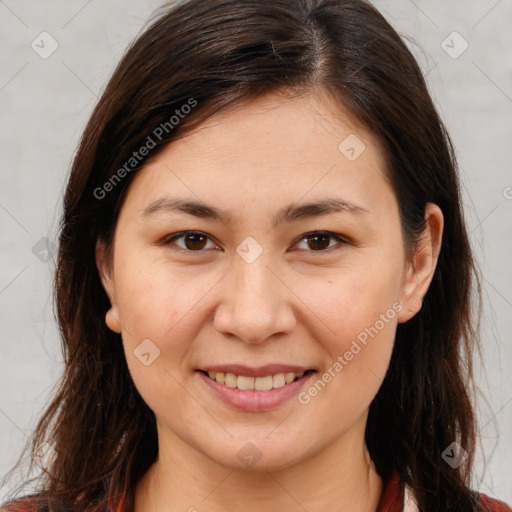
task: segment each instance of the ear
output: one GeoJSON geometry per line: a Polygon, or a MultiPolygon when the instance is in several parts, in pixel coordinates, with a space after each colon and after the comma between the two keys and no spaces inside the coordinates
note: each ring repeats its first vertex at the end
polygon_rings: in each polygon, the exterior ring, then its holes
{"type": "Polygon", "coordinates": [[[111,307],[109,311],[107,311],[105,320],[108,327],[114,332],[121,333],[121,326],[118,309],[115,298],[115,288],[112,274],[109,266],[105,246],[98,238],[95,248],[95,257],[98,273],[103,287],[111,303],[111,307]]]}
{"type": "Polygon", "coordinates": [[[432,280],[437,265],[441,247],[444,223],[444,218],[441,210],[436,204],[428,203],[425,209],[425,230],[411,261],[407,265],[401,291],[401,301],[403,308],[398,316],[398,322],[403,323],[409,320],[420,311],[423,299],[427,292],[432,280]]]}

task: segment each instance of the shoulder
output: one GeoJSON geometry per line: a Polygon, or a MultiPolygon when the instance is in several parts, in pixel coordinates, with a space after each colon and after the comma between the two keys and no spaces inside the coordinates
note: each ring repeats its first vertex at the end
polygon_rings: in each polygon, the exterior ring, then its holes
{"type": "Polygon", "coordinates": [[[483,509],[487,512],[512,512],[512,508],[503,502],[489,497],[486,494],[478,494],[479,501],[483,509]]]}
{"type": "MultiPolygon", "coordinates": [[[[384,482],[384,488],[378,510],[380,512],[403,512],[406,510],[411,511],[418,510],[414,498],[410,502],[408,496],[413,496],[412,491],[401,481],[395,472],[390,479],[384,482]]],[[[512,508],[503,502],[488,496],[484,494],[473,491],[473,495],[484,512],[512,512],[512,508]]]]}

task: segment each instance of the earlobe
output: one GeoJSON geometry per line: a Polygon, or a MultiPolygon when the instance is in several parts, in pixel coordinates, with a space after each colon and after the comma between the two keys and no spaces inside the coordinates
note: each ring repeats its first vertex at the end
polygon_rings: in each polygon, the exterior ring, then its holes
{"type": "Polygon", "coordinates": [[[416,315],[421,309],[423,301],[416,296],[413,296],[402,302],[402,308],[400,312],[397,317],[399,323],[405,323],[416,315]]]}
{"type": "Polygon", "coordinates": [[[110,272],[109,266],[107,260],[105,248],[99,239],[96,244],[95,251],[96,264],[99,276],[103,287],[108,297],[111,304],[111,308],[107,312],[105,316],[105,322],[109,329],[117,333],[121,333],[121,323],[119,317],[119,313],[117,305],[115,301],[114,287],[110,272]]]}
{"type": "Polygon", "coordinates": [[[403,308],[398,317],[398,322],[401,323],[407,322],[421,310],[423,299],[427,292],[433,278],[436,269],[441,248],[444,220],[442,212],[438,206],[432,203],[428,203],[425,210],[425,230],[413,257],[413,261],[408,264],[407,272],[402,287],[402,296],[401,301],[403,308]]]}
{"type": "Polygon", "coordinates": [[[118,333],[122,332],[118,309],[115,304],[106,314],[105,319],[106,324],[111,331],[118,333]]]}

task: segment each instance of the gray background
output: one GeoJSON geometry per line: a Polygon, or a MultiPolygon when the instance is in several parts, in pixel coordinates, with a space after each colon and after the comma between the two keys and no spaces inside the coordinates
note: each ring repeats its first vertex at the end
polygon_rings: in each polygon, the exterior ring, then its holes
{"type": "MultiPolygon", "coordinates": [[[[45,249],[54,250],[63,191],[69,165],[82,131],[99,94],[126,47],[161,1],[151,0],[37,0],[0,0],[0,252],[1,256],[0,275],[0,479],[17,459],[27,435],[31,432],[62,370],[59,337],[51,308],[51,286],[53,263],[45,249]],[[51,50],[52,39],[39,35],[46,30],[59,46],[54,53],[44,60],[31,46],[32,41],[40,53],[51,50]]],[[[485,310],[482,325],[485,372],[476,372],[483,398],[479,400],[480,431],[485,460],[479,455],[474,485],[478,490],[512,503],[512,349],[512,273],[509,256],[512,249],[512,175],[511,171],[512,119],[512,0],[429,0],[379,0],[374,3],[400,33],[417,41],[409,44],[427,75],[430,90],[457,147],[469,229],[483,276],[485,310]]],[[[16,475],[0,491],[0,498],[17,482],[16,475]]]]}

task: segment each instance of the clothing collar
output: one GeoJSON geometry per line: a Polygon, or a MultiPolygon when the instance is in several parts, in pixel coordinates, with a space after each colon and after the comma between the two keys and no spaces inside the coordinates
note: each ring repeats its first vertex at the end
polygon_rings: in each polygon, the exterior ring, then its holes
{"type": "Polygon", "coordinates": [[[394,473],[392,477],[387,484],[384,489],[379,507],[379,512],[418,512],[418,507],[412,489],[408,486],[401,483],[397,473],[394,473]]]}

